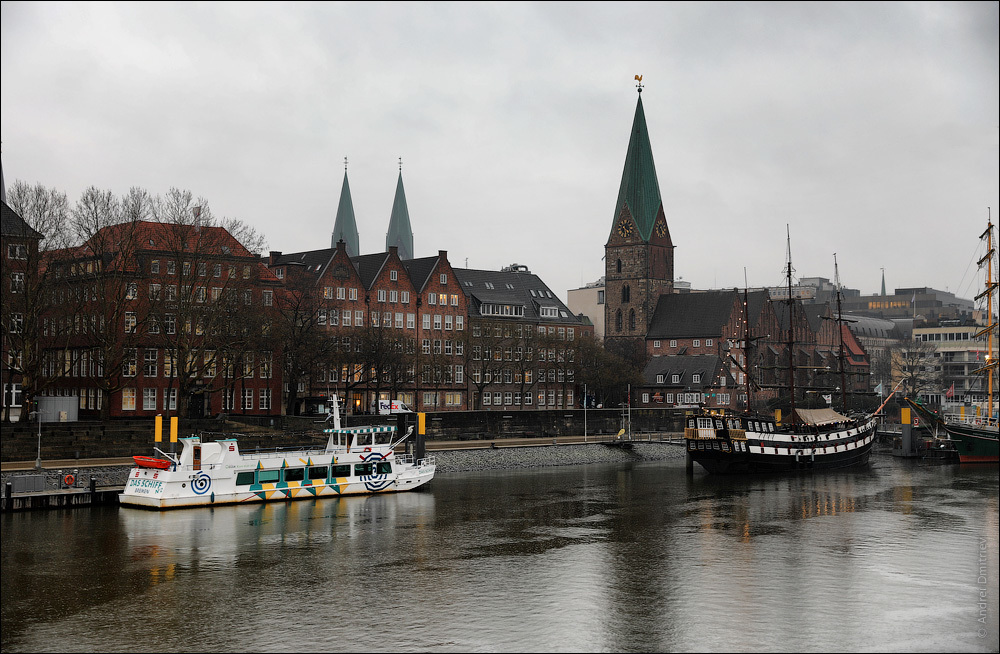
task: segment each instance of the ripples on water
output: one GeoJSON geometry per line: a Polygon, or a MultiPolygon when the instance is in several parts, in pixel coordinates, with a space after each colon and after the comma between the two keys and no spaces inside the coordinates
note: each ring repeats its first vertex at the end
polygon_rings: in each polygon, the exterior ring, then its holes
{"type": "Polygon", "coordinates": [[[720,651],[997,651],[997,468],[940,467],[876,456],[868,469],[788,478],[738,479],[685,475],[682,461],[621,465],[597,465],[441,475],[422,491],[401,494],[157,513],[123,508],[8,514],[2,520],[2,651],[720,651]],[[990,593],[985,639],[977,635],[980,586],[990,593]],[[988,549],[988,584],[977,585],[980,542],[988,549]]]}

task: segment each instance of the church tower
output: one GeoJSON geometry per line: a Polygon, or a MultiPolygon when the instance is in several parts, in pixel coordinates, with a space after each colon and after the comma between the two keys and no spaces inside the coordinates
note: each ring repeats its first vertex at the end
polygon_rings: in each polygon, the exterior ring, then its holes
{"type": "Polygon", "coordinates": [[[665,218],[641,98],[641,76],[637,76],[639,94],[611,231],[605,247],[605,343],[624,351],[627,346],[637,347],[642,345],[659,296],[673,292],[674,272],[674,249],[665,218]]]}
{"type": "Polygon", "coordinates": [[[414,259],[413,248],[413,237],[403,185],[401,174],[401,162],[400,170],[386,238],[386,251],[393,246],[398,247],[398,254],[401,260],[414,259]]]}
{"type": "Polygon", "coordinates": [[[347,174],[347,160],[345,156],[345,172],[340,199],[331,241],[331,248],[336,248],[338,241],[344,240],[348,256],[359,256],[359,238],[347,174]]]}

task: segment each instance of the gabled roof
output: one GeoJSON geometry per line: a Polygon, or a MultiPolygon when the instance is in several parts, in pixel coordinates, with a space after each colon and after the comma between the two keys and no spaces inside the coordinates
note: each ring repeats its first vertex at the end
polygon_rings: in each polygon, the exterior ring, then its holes
{"type": "Polygon", "coordinates": [[[400,171],[398,179],[389,225],[386,237],[386,250],[393,246],[397,246],[399,258],[405,260],[413,258],[413,235],[408,213],[407,205],[400,171]]]}
{"type": "Polygon", "coordinates": [[[523,319],[528,320],[583,323],[580,319],[560,300],[538,276],[524,270],[514,270],[494,271],[454,268],[454,272],[466,296],[470,298],[469,307],[470,316],[479,317],[482,304],[515,305],[524,307],[523,319]],[[556,316],[541,316],[542,307],[556,310],[556,316]]]}
{"type": "Polygon", "coordinates": [[[706,337],[721,337],[723,327],[729,320],[737,300],[742,300],[734,290],[700,292],[698,293],[664,294],[659,297],[646,338],[668,339],[673,338],[706,337]]]}
{"type": "Polygon", "coordinates": [[[358,273],[364,288],[370,289],[387,262],[390,255],[388,252],[380,252],[380,253],[351,257],[351,261],[358,273]]]}
{"type": "Polygon", "coordinates": [[[275,259],[274,263],[271,264],[272,267],[282,265],[300,267],[306,271],[318,276],[326,269],[336,252],[335,248],[326,248],[322,249],[304,252],[283,254],[275,259]]]}
{"type": "Polygon", "coordinates": [[[44,238],[42,234],[35,230],[16,212],[7,205],[6,201],[2,201],[2,213],[0,213],[0,235],[5,237],[20,238],[39,239],[44,238]]]}
{"type": "Polygon", "coordinates": [[[718,355],[668,355],[651,357],[643,372],[643,377],[648,385],[653,386],[680,388],[700,388],[714,385],[719,376],[724,373],[727,377],[727,385],[731,385],[729,381],[731,377],[721,359],[718,355]],[[696,383],[692,381],[695,374],[701,375],[700,381],[696,383]],[[662,382],[656,382],[658,374],[664,376],[662,382]],[[679,382],[672,381],[674,374],[679,375],[679,382]]]}
{"type": "Polygon", "coordinates": [[[341,240],[345,242],[348,256],[359,256],[359,238],[346,169],[331,242],[331,247],[336,247],[337,242],[341,240]]]}
{"type": "Polygon", "coordinates": [[[440,255],[416,259],[412,259],[401,261],[406,269],[415,290],[419,293],[425,288],[439,261],[440,255]]]}
{"type": "Polygon", "coordinates": [[[640,236],[645,242],[650,239],[657,215],[663,208],[640,94],[637,104],[614,217],[616,221],[626,205],[636,225],[640,236]]]}

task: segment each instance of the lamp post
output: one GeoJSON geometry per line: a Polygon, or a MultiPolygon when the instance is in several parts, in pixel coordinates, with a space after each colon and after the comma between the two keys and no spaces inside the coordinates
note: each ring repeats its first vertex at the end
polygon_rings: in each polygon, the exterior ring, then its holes
{"type": "Polygon", "coordinates": [[[40,470],[42,466],[41,461],[41,414],[39,401],[36,399],[34,400],[35,406],[35,412],[37,420],[38,428],[37,438],[38,442],[37,448],[37,455],[35,465],[36,470],[40,470]]]}

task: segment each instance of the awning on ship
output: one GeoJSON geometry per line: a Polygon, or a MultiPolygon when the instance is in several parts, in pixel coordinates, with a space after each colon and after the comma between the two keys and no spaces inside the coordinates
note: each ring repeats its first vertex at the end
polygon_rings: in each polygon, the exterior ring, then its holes
{"type": "Polygon", "coordinates": [[[820,409],[802,409],[796,408],[796,412],[801,420],[806,424],[819,426],[829,424],[848,421],[847,417],[830,408],[820,409]]]}

